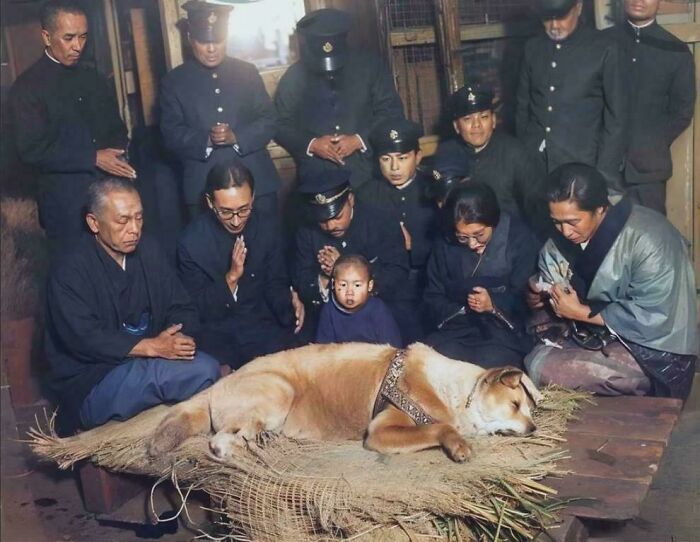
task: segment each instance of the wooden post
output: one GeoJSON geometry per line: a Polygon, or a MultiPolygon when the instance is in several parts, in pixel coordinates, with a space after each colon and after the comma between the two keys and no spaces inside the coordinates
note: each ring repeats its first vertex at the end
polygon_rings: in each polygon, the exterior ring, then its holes
{"type": "Polygon", "coordinates": [[[391,47],[390,28],[390,22],[388,10],[388,4],[387,0],[376,0],[374,1],[377,24],[377,30],[378,46],[380,54],[386,62],[395,78],[396,76],[393,64],[393,56],[391,47]]]}
{"type": "Polygon", "coordinates": [[[185,16],[184,11],[180,8],[178,0],[158,0],[160,15],[162,33],[164,42],[164,49],[167,69],[169,71],[183,63],[182,40],[181,32],[177,26],[178,21],[185,16]]]}
{"type": "Polygon", "coordinates": [[[154,111],[156,102],[157,90],[157,84],[152,63],[151,49],[149,43],[146,18],[146,13],[144,8],[131,8],[130,15],[136,62],[143,117],[145,126],[152,126],[155,121],[155,115],[154,111]]]}
{"type": "Polygon", "coordinates": [[[464,78],[462,58],[459,50],[461,45],[458,0],[435,0],[436,33],[442,66],[445,74],[446,90],[448,94],[454,92],[464,84],[464,78]]]}
{"type": "Polygon", "coordinates": [[[119,27],[114,0],[103,0],[108,41],[109,41],[116,94],[121,115],[130,135],[133,126],[127,98],[128,94],[126,86],[124,65],[121,47],[121,42],[119,32],[119,27]]]}

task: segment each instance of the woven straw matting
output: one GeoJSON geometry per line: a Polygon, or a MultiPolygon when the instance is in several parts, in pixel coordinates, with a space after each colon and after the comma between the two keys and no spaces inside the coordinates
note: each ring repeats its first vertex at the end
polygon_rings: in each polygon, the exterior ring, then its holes
{"type": "Polygon", "coordinates": [[[167,456],[154,460],[146,455],[146,443],[169,407],[155,407],[126,422],[114,422],[70,438],[59,439],[51,426],[32,430],[31,448],[40,457],[57,463],[64,470],[83,458],[115,471],[172,479],[179,487],[205,490],[225,519],[223,540],[285,541],[342,539],[365,540],[530,540],[554,519],[553,511],[560,505],[553,497],[554,491],[536,482],[548,474],[557,473],[556,462],[565,454],[559,448],[567,420],[587,395],[553,388],[544,391],[545,399],[536,410],[537,433],[530,437],[483,437],[474,439],[474,457],[467,463],[455,464],[439,449],[406,455],[386,456],[363,449],[360,442],[341,443],[297,441],[281,437],[263,439],[225,464],[214,460],[208,451],[208,436],[193,437],[167,456]]]}

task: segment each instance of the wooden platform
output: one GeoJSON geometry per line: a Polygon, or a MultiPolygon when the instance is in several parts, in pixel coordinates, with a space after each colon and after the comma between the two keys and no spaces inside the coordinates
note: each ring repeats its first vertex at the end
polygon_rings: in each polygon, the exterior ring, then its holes
{"type": "Polygon", "coordinates": [[[579,498],[568,507],[564,525],[553,533],[555,540],[577,541],[586,540],[585,525],[587,520],[618,522],[629,520],[639,515],[641,503],[646,496],[682,407],[681,400],[643,397],[597,397],[596,404],[585,407],[579,414],[578,419],[570,423],[565,437],[571,458],[561,464],[572,474],[561,478],[549,477],[544,480],[544,484],[557,489],[559,498],[579,498]]]}

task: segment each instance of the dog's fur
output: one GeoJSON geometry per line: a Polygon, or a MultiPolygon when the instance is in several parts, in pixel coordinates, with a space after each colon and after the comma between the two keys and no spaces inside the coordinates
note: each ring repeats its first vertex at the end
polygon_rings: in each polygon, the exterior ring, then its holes
{"type": "Polygon", "coordinates": [[[154,457],[170,451],[191,435],[216,432],[210,441],[210,450],[218,459],[230,456],[234,446],[244,445],[263,431],[281,433],[289,437],[320,440],[364,440],[365,447],[383,453],[405,453],[441,446],[451,459],[460,462],[470,457],[471,449],[464,437],[479,434],[529,434],[535,430],[530,408],[542,397],[528,377],[513,367],[486,370],[475,365],[446,358],[420,342],[410,346],[405,357],[405,371],[400,383],[401,389],[436,421],[431,425],[416,425],[407,414],[390,405],[372,419],[373,406],[386,371],[396,351],[388,345],[350,344],[311,345],[258,358],[191,399],[174,407],[158,427],[149,446],[149,453],[154,457]],[[466,406],[471,393],[471,404],[466,406]]]}

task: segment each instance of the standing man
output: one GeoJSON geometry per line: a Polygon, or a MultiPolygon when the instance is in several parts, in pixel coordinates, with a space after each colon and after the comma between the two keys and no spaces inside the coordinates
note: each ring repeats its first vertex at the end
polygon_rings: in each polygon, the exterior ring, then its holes
{"type": "Polygon", "coordinates": [[[63,432],[71,432],[79,427],[88,429],[114,419],[125,420],[159,403],[182,401],[214,383],[219,375],[219,366],[215,359],[200,350],[192,337],[199,325],[197,313],[187,292],[155,242],[142,236],[143,212],[140,198],[132,183],[124,179],[105,178],[92,184],[88,190],[86,222],[91,234],[82,235],[57,261],[48,279],[45,339],[46,356],[51,368],[50,382],[59,399],[59,422],[63,432]]]}
{"type": "Polygon", "coordinates": [[[203,328],[197,338],[201,347],[221,361],[237,368],[256,357],[300,345],[294,336],[301,330],[304,320],[304,308],[296,293],[290,291],[290,282],[286,268],[281,237],[276,220],[258,212],[254,181],[249,171],[241,164],[216,164],[209,173],[205,190],[209,211],[196,217],[184,232],[178,245],[177,255],[179,275],[198,307],[203,328]]]}
{"type": "Polygon", "coordinates": [[[540,181],[535,162],[520,141],[496,128],[497,118],[493,106],[494,95],[490,89],[482,88],[474,84],[467,84],[450,96],[450,109],[455,133],[457,137],[440,143],[435,159],[435,166],[439,171],[444,163],[461,163],[464,176],[470,176],[471,180],[482,182],[490,186],[496,194],[500,208],[518,216],[534,218],[533,206],[537,196],[537,187],[540,181]]]}
{"type": "Polygon", "coordinates": [[[383,119],[403,117],[403,108],[390,73],[378,57],[348,49],[346,40],[350,25],[350,15],[337,9],[320,9],[305,16],[297,24],[297,34],[300,38],[301,60],[290,67],[281,79],[276,92],[275,101],[279,122],[276,139],[295,159],[300,168],[303,161],[311,160],[324,163],[331,169],[346,166],[351,172],[350,185],[357,187],[371,177],[373,160],[368,137],[373,126],[383,119]]]}
{"type": "Polygon", "coordinates": [[[686,44],[662,28],[656,21],[660,0],[624,0],[626,21],[604,32],[619,42],[626,87],[626,98],[630,105],[629,128],[629,141],[624,176],[627,194],[637,203],[666,214],[666,184],[672,173],[670,145],[688,126],[693,116],[696,88],[696,82],[693,58],[686,44]]]}
{"type": "Polygon", "coordinates": [[[516,128],[518,137],[533,155],[539,156],[548,173],[563,163],[577,162],[596,167],[604,176],[611,195],[622,194],[622,171],[625,143],[626,103],[618,49],[615,43],[601,32],[583,25],[581,20],[582,0],[537,0],[538,10],[546,32],[533,38],[526,43],[517,96],[516,128]]]}
{"type": "Polygon", "coordinates": [[[136,171],[127,163],[125,153],[128,143],[127,130],[120,116],[112,85],[100,74],[80,62],[88,37],[88,21],[85,13],[78,3],[70,0],[50,0],[41,9],[41,33],[45,48],[43,56],[19,77],[10,91],[9,106],[18,152],[21,159],[35,170],[39,187],[38,203],[41,222],[50,241],[55,245],[79,235],[85,228],[83,213],[88,187],[96,180],[107,175],[136,179],[136,171]]]}
{"type": "Polygon", "coordinates": [[[276,191],[279,184],[279,176],[266,148],[275,131],[274,109],[256,67],[244,61],[226,56],[226,43],[229,13],[233,7],[192,0],[182,6],[187,12],[187,34],[193,57],[167,74],[162,80],[160,97],[161,117],[160,125],[166,146],[183,164],[183,189],[185,201],[192,218],[203,210],[203,190],[209,170],[216,164],[238,160],[251,171],[257,185],[256,204],[259,212],[277,215],[276,191]]]}

